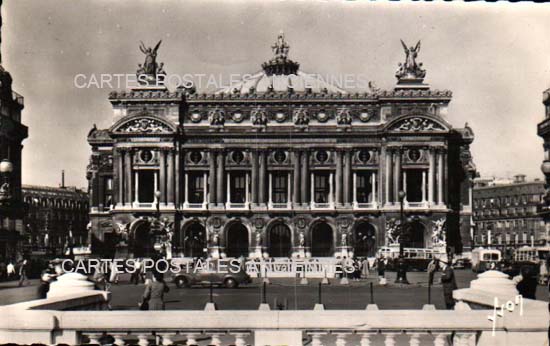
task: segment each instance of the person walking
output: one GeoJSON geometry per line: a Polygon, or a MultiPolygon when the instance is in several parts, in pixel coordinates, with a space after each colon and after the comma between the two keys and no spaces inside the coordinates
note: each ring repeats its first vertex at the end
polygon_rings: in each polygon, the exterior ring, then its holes
{"type": "Polygon", "coordinates": [[[361,273],[363,278],[368,278],[369,274],[369,268],[370,270],[368,258],[364,258],[361,264],[361,273]]]}
{"type": "Polygon", "coordinates": [[[536,299],[536,291],[538,283],[536,276],[532,267],[526,266],[522,266],[520,269],[520,275],[514,277],[514,281],[517,282],[516,287],[518,291],[523,298],[536,299]]]}
{"type": "Polygon", "coordinates": [[[141,269],[142,265],[140,260],[139,258],[135,260],[134,265],[134,270],[131,274],[130,283],[132,283],[135,285],[137,285],[142,277],[141,274],[141,269]]]}
{"type": "Polygon", "coordinates": [[[387,261],[388,260],[381,255],[380,256],[377,260],[376,265],[376,266],[379,278],[380,285],[384,285],[386,284],[385,273],[387,261]]]}
{"type": "Polygon", "coordinates": [[[15,267],[11,261],[10,261],[8,265],[7,266],[7,280],[10,280],[15,274],[15,267]]]}
{"type": "Polygon", "coordinates": [[[439,260],[437,259],[432,259],[428,265],[427,268],[427,270],[429,277],[428,283],[431,287],[433,284],[435,272],[439,269],[439,260]]]}
{"type": "Polygon", "coordinates": [[[141,310],[165,310],[164,295],[165,293],[169,292],[169,287],[164,281],[163,277],[163,273],[157,271],[153,271],[152,280],[147,280],[145,284],[145,290],[141,301],[138,305],[141,310]]]}
{"type": "Polygon", "coordinates": [[[26,259],[24,259],[21,263],[20,267],[19,268],[19,282],[18,286],[20,287],[23,286],[23,285],[26,280],[27,284],[29,282],[27,276],[27,263],[28,263],[26,259]]]}
{"type": "Polygon", "coordinates": [[[454,309],[455,303],[453,296],[453,292],[457,287],[456,280],[453,268],[449,264],[445,262],[441,261],[442,265],[442,269],[441,282],[443,286],[444,302],[445,300],[446,309],[454,309]]]}

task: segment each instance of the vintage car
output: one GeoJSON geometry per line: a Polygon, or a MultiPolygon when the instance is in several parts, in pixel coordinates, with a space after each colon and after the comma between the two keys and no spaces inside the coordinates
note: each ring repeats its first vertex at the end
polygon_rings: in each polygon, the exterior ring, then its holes
{"type": "Polygon", "coordinates": [[[205,286],[216,285],[228,288],[236,288],[243,284],[247,284],[252,282],[251,278],[242,267],[238,267],[226,265],[217,265],[217,263],[210,263],[206,265],[197,265],[184,268],[179,273],[173,274],[173,281],[178,288],[197,286],[205,286]]]}

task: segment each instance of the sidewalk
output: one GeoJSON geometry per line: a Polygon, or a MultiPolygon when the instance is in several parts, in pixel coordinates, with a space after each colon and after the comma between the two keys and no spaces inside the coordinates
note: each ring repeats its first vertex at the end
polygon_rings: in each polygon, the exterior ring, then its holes
{"type": "MultiPolygon", "coordinates": [[[[8,281],[4,281],[0,282],[0,289],[18,288],[19,280],[12,280],[8,281]]],[[[30,279],[24,283],[24,286],[37,286],[39,282],[39,279],[30,279]]]]}

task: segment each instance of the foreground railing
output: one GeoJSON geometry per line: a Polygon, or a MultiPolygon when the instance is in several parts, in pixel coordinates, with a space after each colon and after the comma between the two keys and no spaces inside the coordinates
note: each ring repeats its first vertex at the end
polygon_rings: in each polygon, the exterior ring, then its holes
{"type": "MultiPolygon", "coordinates": [[[[400,345],[470,346],[479,345],[541,345],[545,343],[548,324],[547,303],[526,299],[508,304],[515,294],[509,286],[498,288],[495,294],[483,290],[479,280],[472,282],[472,288],[455,291],[456,310],[436,310],[431,304],[420,310],[379,310],[376,305],[369,305],[363,310],[325,310],[322,305],[316,305],[314,310],[272,311],[264,303],[255,311],[231,310],[216,310],[214,305],[210,303],[201,311],[105,311],[109,298],[108,294],[84,289],[82,281],[72,284],[67,280],[54,288],[57,292],[47,299],[11,305],[0,308],[0,313],[4,318],[0,319],[0,344],[12,342],[23,344],[41,343],[45,344],[158,345],[246,345],[268,346],[285,345],[291,346],[312,345],[362,346],[373,345],[395,346],[400,345]],[[507,308],[500,314],[492,308],[496,296],[507,308]],[[58,294],[62,285],[68,285],[66,295],[58,294]]],[[[498,280],[493,277],[488,280],[494,285],[498,286],[498,280]]]]}

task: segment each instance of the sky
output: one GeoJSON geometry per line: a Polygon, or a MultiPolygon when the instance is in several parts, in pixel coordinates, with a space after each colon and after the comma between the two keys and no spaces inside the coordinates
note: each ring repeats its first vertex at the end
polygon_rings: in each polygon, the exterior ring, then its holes
{"type": "Polygon", "coordinates": [[[62,169],[66,170],[66,185],[87,186],[85,174],[90,152],[86,137],[93,124],[105,129],[111,125],[113,113],[108,98],[110,88],[75,88],[74,79],[77,74],[93,74],[134,73],[144,57],[139,48],[140,39],[149,47],[162,39],[157,61],[163,62],[168,74],[244,74],[259,71],[261,63],[273,56],[270,47],[282,29],[290,46],[289,58],[299,62],[303,71],[325,75],[362,74],[383,89],[393,89],[396,81],[394,76],[398,63],[405,60],[400,38],[410,45],[421,39],[422,45],[418,59],[427,71],[426,81],[434,89],[448,89],[454,91],[447,120],[457,128],[468,122],[476,136],[471,148],[475,163],[482,176],[510,177],[522,172],[532,179],[542,177],[540,166],[543,157],[542,140],[536,134],[536,124],[544,119],[542,92],[550,86],[550,6],[527,4],[390,3],[319,1],[259,1],[88,0],[5,0],[3,5],[2,50],[3,66],[12,74],[14,90],[26,97],[22,120],[29,128],[29,137],[23,143],[23,184],[59,185],[62,169]]]}

